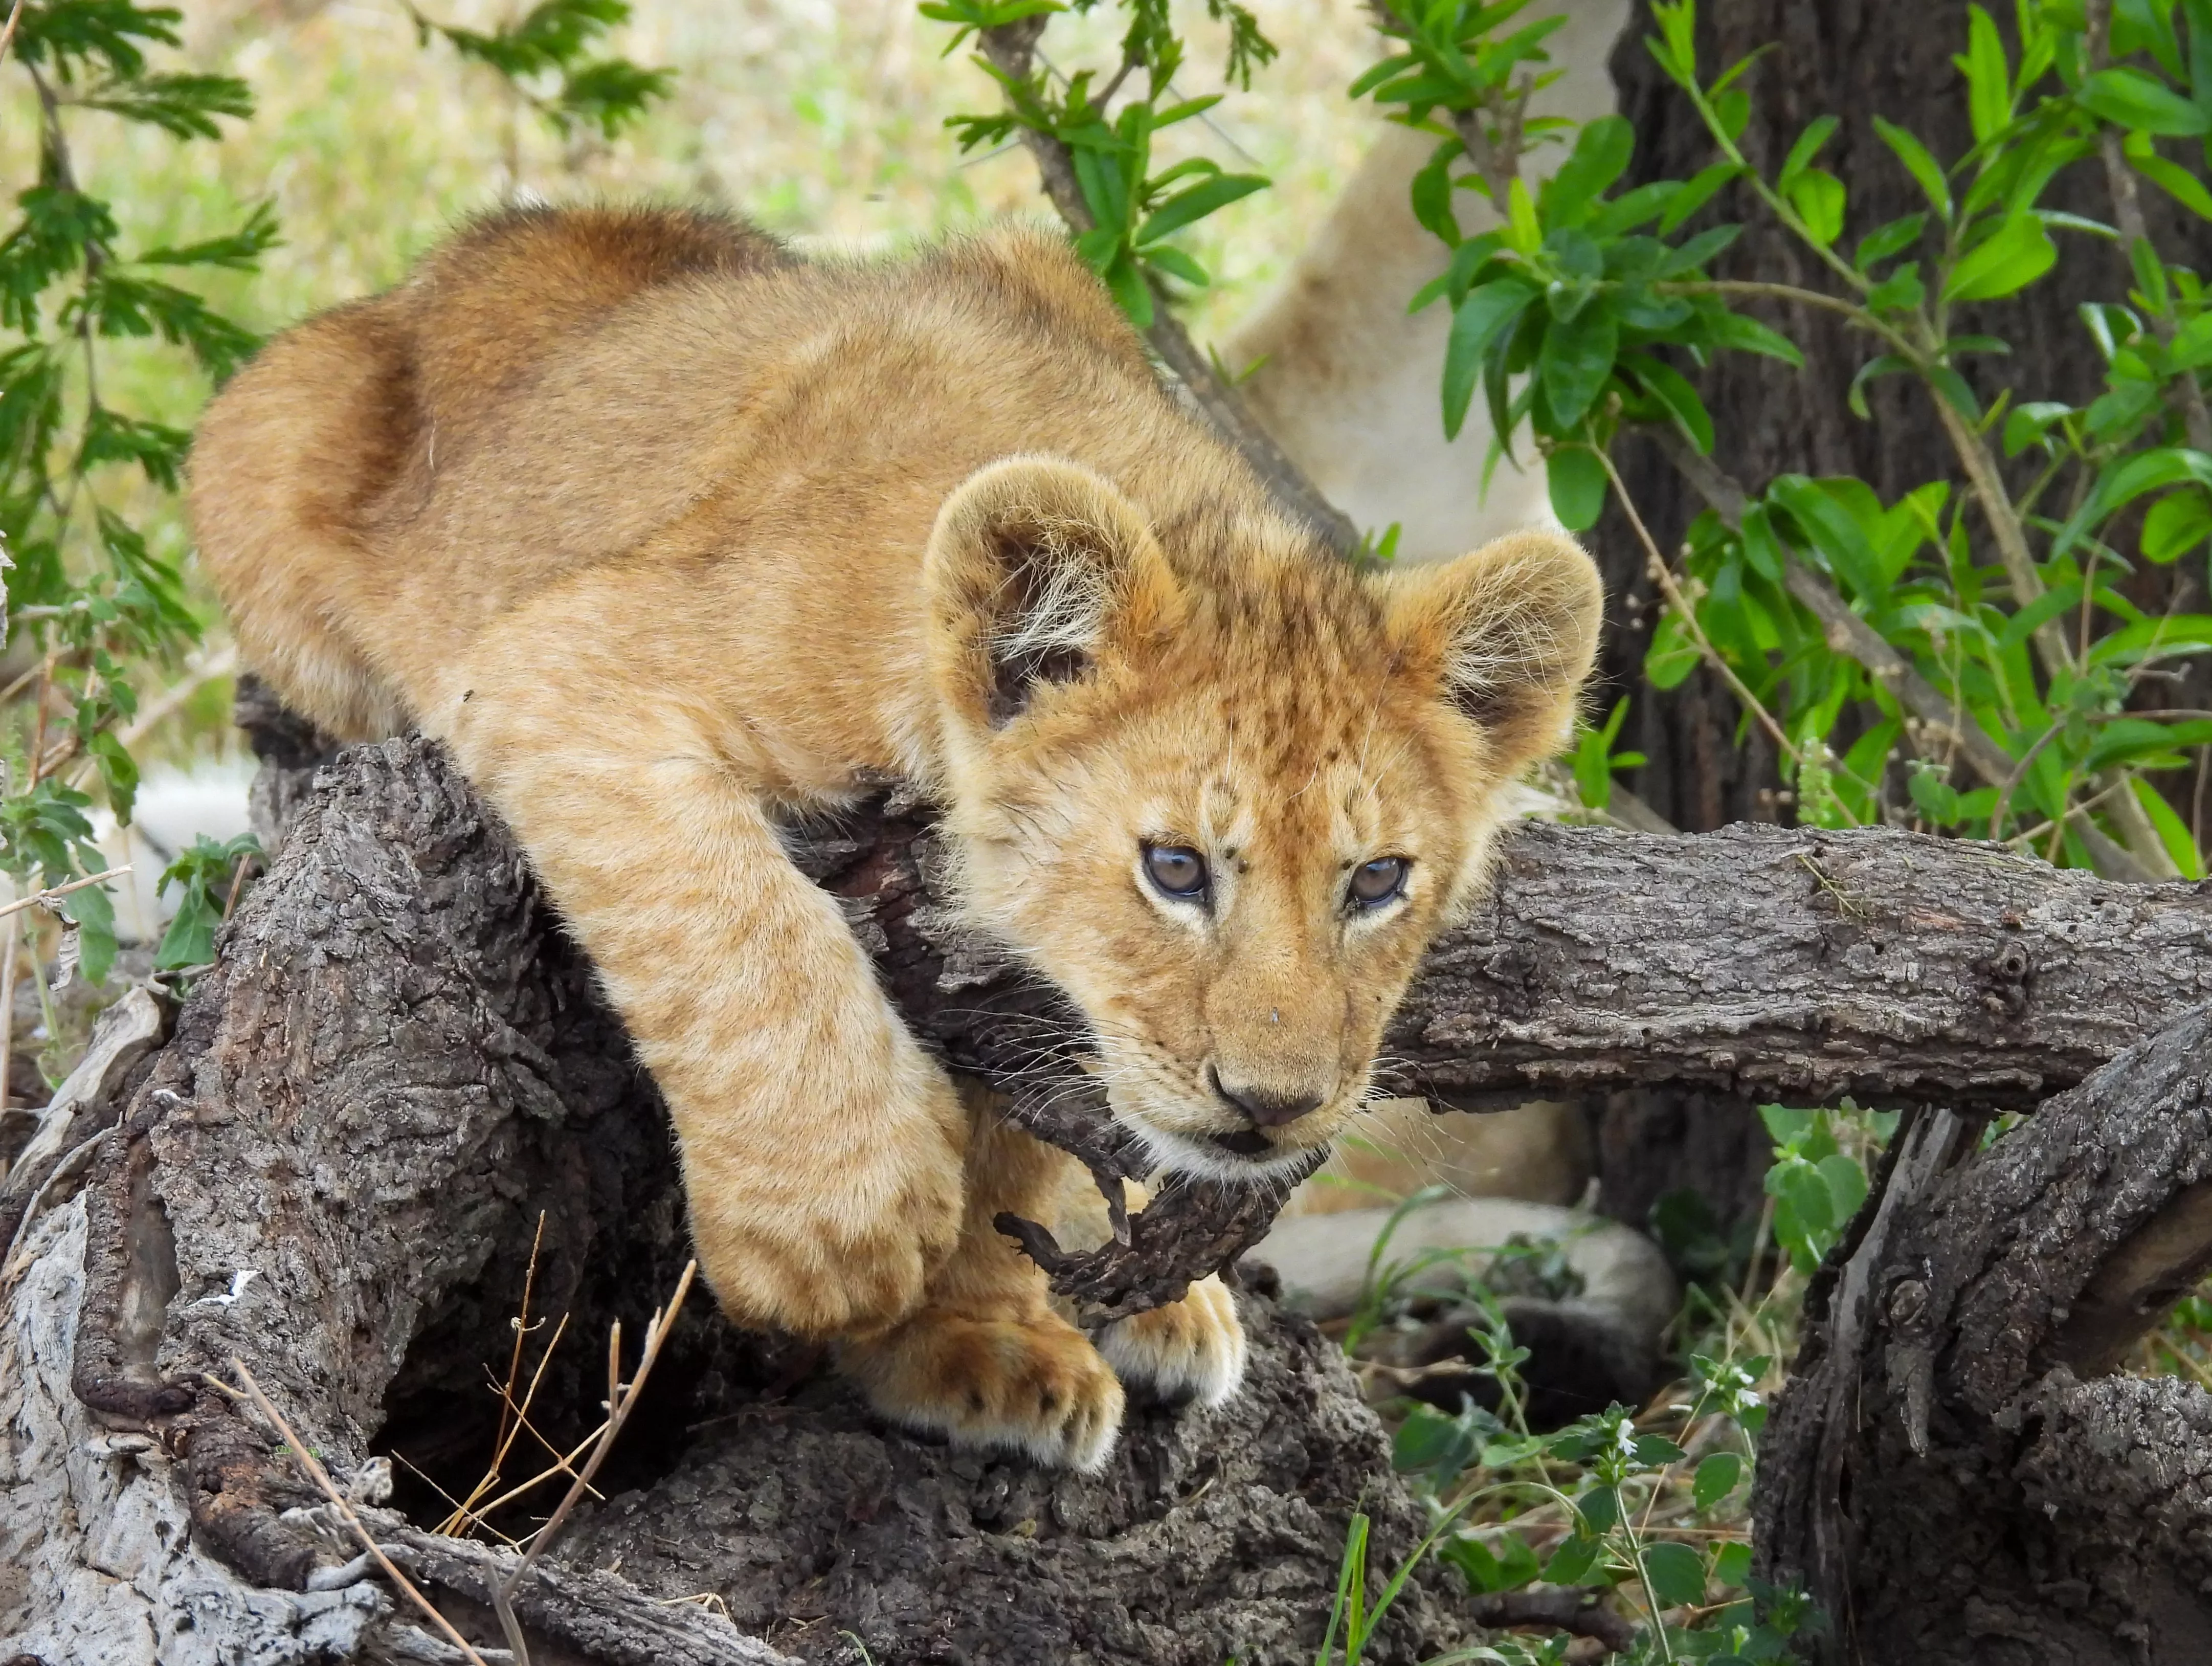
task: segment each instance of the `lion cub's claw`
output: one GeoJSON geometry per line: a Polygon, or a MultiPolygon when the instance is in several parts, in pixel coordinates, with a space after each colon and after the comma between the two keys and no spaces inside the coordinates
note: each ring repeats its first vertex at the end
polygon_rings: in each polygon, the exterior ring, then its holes
{"type": "Polygon", "coordinates": [[[1231,1293],[1217,1275],[1194,1283],[1181,1301],[1107,1325],[1097,1338],[1098,1349],[1124,1382],[1144,1385],[1167,1399],[1192,1401],[1202,1407],[1215,1407],[1231,1398],[1242,1383],[1247,1359],[1246,1342],[1231,1293]]]}
{"type": "Polygon", "coordinates": [[[844,1369],[863,1386],[878,1413],[908,1428],[944,1436],[956,1445],[1020,1452],[1043,1464],[1094,1474],[1103,1468],[1118,1438],[1125,1396],[1115,1373],[1080,1332],[1054,1315],[978,1319],[926,1310],[882,1337],[848,1341],[842,1355],[844,1369]]]}

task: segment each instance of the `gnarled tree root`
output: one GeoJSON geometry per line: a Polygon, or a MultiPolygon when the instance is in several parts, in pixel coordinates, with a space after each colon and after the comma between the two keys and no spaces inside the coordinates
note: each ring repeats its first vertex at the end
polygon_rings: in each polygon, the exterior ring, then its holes
{"type": "Polygon", "coordinates": [[[1832,1658],[1949,1666],[2073,1666],[2212,1660],[2212,1398],[2193,1383],[2106,1374],[2212,1266],[2212,1008],[2203,1008],[2138,1045],[1982,1150],[1980,1122],[1926,1110],[1899,1134],[1886,1182],[1811,1293],[1804,1349],[1762,1445],[1756,1511],[1760,1559],[1768,1574],[1802,1581],[1830,1617],[1832,1658]]]}

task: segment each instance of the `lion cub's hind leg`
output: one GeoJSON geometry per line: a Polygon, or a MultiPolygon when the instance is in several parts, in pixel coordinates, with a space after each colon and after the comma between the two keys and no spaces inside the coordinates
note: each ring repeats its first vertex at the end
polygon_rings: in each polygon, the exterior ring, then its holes
{"type": "Polygon", "coordinates": [[[863,1387],[878,1414],[907,1427],[945,1437],[957,1445],[1020,1452],[1044,1464],[1096,1473],[1109,1456],[1120,1431],[1125,1396],[1113,1370],[1084,1334],[1053,1310],[1043,1274],[992,1223],[1000,1210],[1049,1217],[1066,1158],[1019,1130],[1001,1125],[982,1091],[962,1085],[976,1122],[968,1148],[967,1207],[959,1246],[930,1280],[922,1308],[897,1325],[842,1344],[840,1367],[863,1387]]]}
{"type": "MultiPolygon", "coordinates": [[[[1096,1345],[1125,1384],[1148,1389],[1163,1399],[1212,1408],[1231,1399],[1243,1382],[1248,1348],[1232,1293],[1217,1274],[1194,1281],[1182,1300],[1108,1324],[1097,1334],[1096,1345]]],[[[1104,1242],[1110,1230],[1103,1201],[1088,1172],[1072,1161],[1064,1173],[1062,1195],[1050,1223],[1063,1248],[1087,1248],[1104,1242]]],[[[1150,1200],[1141,1184],[1125,1181],[1126,1207],[1134,1212],[1150,1200]]]]}

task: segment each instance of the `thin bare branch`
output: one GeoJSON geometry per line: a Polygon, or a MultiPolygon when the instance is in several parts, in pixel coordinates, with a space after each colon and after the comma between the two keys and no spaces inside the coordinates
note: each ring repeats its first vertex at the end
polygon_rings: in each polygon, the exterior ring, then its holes
{"type": "Polygon", "coordinates": [[[349,1526],[386,1577],[424,1613],[473,1666],[487,1666],[487,1663],[384,1552],[312,1452],[266,1396],[241,1359],[234,1356],[230,1361],[241,1390],[283,1441],[291,1454],[349,1526]]]}
{"type": "Polygon", "coordinates": [[[73,893],[134,873],[134,864],[124,865],[62,885],[46,888],[0,907],[0,917],[9,916],[36,906],[41,906],[73,893]]]}

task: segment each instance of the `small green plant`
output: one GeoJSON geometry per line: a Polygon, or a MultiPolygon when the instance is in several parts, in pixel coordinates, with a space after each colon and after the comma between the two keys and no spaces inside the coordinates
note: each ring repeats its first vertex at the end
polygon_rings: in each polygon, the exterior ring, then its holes
{"type": "Polygon", "coordinates": [[[1613,750],[1629,709],[1629,696],[1623,696],[1613,702],[1602,726],[1595,726],[1585,721],[1577,723],[1574,748],[1566,759],[1582,804],[1586,810],[1603,813],[1611,805],[1614,773],[1642,766],[1647,760],[1642,753],[1613,750]]]}
{"type": "MultiPolygon", "coordinates": [[[[1694,0],[1661,0],[1648,48],[1705,126],[1714,160],[1692,177],[1615,191],[1632,157],[1633,131],[1618,116],[1574,126],[1525,119],[1530,96],[1553,76],[1543,43],[1558,20],[1522,24],[1525,0],[1385,4],[1395,52],[1354,87],[1437,145],[1411,192],[1416,216],[1452,250],[1449,271],[1412,301],[1453,312],[1441,392],[1447,433],[1483,398],[1495,433],[1492,463],[1526,435],[1546,457],[1554,510],[1571,528],[1589,527],[1621,485],[1610,451],[1626,431],[1653,436],[1708,502],[1678,565],[1646,538],[1647,564],[1668,607],[1644,669],[1659,690],[1708,665],[1776,742],[1803,820],[1833,826],[1884,820],[1997,838],[2130,878],[2204,873],[2200,838],[2146,779],[2212,745],[2212,714],[2146,700],[2176,661],[2212,649],[2212,615],[2146,616],[2116,585],[2134,567],[2202,556],[2212,541],[2212,428],[2201,376],[2212,362],[2212,310],[2197,274],[2169,261],[2144,233],[2137,179],[2212,218],[2212,0],[2119,4],[2094,40],[2078,3],[2016,0],[2014,58],[1986,10],[1971,5],[1960,64],[1974,144],[1948,162],[1900,126],[1869,124],[1927,204],[1845,241],[1847,188],[1819,162],[1842,119],[1817,115],[1778,167],[1762,171],[1741,149],[1756,53],[1709,77],[1696,60],[1694,0]],[[1802,362],[1788,338],[1735,309],[1748,301],[1784,302],[1844,317],[1869,344],[1847,402],[1869,421],[1868,386],[1890,376],[1913,381],[1950,446],[1952,470],[1886,503],[1863,482],[1788,472],[1746,486],[1714,466],[1715,428],[1692,378],[1722,350],[1802,362]],[[2064,257],[2062,241],[2117,243],[2135,282],[2125,295],[2085,306],[2081,319],[2108,367],[2105,392],[2082,406],[2007,393],[1984,405],[1961,368],[2006,344],[1960,326],[1961,308],[2014,295],[2046,279],[2064,257]],[[1710,222],[1724,188],[1784,228],[1821,282],[1715,278],[1711,269],[1742,227],[1710,222]],[[2075,164],[2102,167],[2114,208],[2109,225],[2050,207],[2051,184],[2075,164]],[[1518,160],[1536,144],[1566,147],[1553,176],[1530,191],[1518,160]],[[1486,200],[1501,224],[1470,236],[1460,226],[1462,192],[1486,200]]],[[[1594,758],[1577,758],[1585,789],[1606,792],[1594,758]]]]}
{"type": "Polygon", "coordinates": [[[162,872],[159,887],[165,893],[173,885],[180,893],[177,909],[158,947],[155,964],[158,970],[178,970],[207,965],[215,959],[215,937],[234,903],[247,864],[264,860],[257,837],[250,832],[222,842],[201,835],[162,872]]]}
{"type": "MultiPolygon", "coordinates": [[[[69,958],[94,983],[105,980],[115,952],[113,914],[89,819],[96,788],[122,823],[131,818],[139,773],[132,751],[143,684],[175,666],[202,631],[173,551],[149,538],[148,504],[177,492],[187,435],[118,402],[104,368],[117,342],[156,340],[176,352],[175,374],[220,381],[256,347],[258,338],[185,284],[212,270],[250,270],[276,240],[276,219],[266,204],[191,242],[140,243],[125,234],[125,216],[81,167],[73,139],[82,123],[119,121],[154,129],[179,143],[208,143],[252,110],[250,91],[236,78],[179,69],[165,60],[179,41],[179,11],[131,0],[30,0],[18,10],[2,73],[25,87],[36,119],[35,171],[14,194],[15,217],[0,237],[0,540],[9,664],[0,800],[0,865],[18,895],[44,895],[68,924],[41,952],[69,958]]],[[[24,913],[9,915],[0,945],[0,1053],[10,1044],[11,994],[24,913]]]]}

